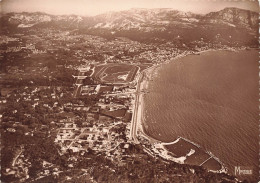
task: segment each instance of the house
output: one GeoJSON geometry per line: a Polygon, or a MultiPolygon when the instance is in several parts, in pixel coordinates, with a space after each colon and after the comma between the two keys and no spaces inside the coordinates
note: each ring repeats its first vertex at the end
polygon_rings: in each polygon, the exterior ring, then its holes
{"type": "Polygon", "coordinates": [[[15,132],[17,131],[13,128],[7,128],[7,131],[10,132],[15,132]]]}
{"type": "Polygon", "coordinates": [[[96,86],[95,91],[98,93],[101,87],[101,85],[100,84],[96,86]]]}

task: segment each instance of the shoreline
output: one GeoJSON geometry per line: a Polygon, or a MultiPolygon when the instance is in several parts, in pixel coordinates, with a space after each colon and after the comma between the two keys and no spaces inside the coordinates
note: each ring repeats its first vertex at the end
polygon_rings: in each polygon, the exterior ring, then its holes
{"type": "MultiPolygon", "coordinates": [[[[145,118],[144,113],[144,93],[141,92],[136,94],[138,97],[138,102],[136,132],[137,138],[142,138],[147,140],[151,143],[151,147],[146,150],[155,155],[158,155],[164,159],[178,163],[183,164],[188,164],[193,165],[195,164],[185,163],[185,160],[189,159],[193,154],[195,157],[195,152],[203,150],[204,154],[200,156],[208,156],[206,160],[201,163],[194,165],[202,166],[209,161],[216,161],[212,164],[218,164],[222,167],[217,170],[213,170],[206,168],[209,171],[217,173],[227,173],[227,169],[223,163],[214,155],[209,151],[203,149],[197,144],[183,137],[179,137],[175,140],[171,142],[163,142],[159,140],[153,138],[148,135],[145,131],[146,125],[143,119],[145,118]],[[165,147],[168,145],[173,146],[178,143],[180,139],[189,145],[192,144],[194,148],[190,148],[189,152],[178,158],[174,157],[174,152],[172,152],[165,147]],[[193,149],[198,148],[196,151],[193,149]]],[[[163,65],[184,57],[190,55],[195,55],[211,51],[237,51],[239,50],[220,49],[214,50],[216,49],[209,49],[193,53],[184,51],[184,52],[177,56],[172,59],[160,64],[157,64],[144,70],[138,74],[143,75],[144,73],[145,77],[144,78],[139,76],[137,82],[141,84],[138,86],[137,90],[146,91],[149,85],[149,81],[154,75],[154,71],[163,65]]]]}

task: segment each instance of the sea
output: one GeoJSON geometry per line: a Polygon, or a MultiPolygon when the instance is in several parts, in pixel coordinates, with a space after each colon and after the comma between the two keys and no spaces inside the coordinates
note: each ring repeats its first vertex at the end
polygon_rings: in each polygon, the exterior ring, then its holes
{"type": "Polygon", "coordinates": [[[159,66],[150,79],[148,87],[148,92],[144,97],[144,119],[143,124],[145,132],[150,136],[158,140],[165,142],[170,142],[175,140],[179,136],[184,137],[200,145],[203,149],[212,153],[222,161],[228,169],[229,174],[235,175],[235,171],[235,167],[241,167],[241,169],[252,169],[253,175],[246,175],[245,179],[252,180],[258,179],[259,149],[259,134],[258,117],[259,113],[258,102],[259,97],[258,92],[259,85],[258,50],[227,51],[221,50],[204,52],[199,55],[189,55],[159,66]]]}

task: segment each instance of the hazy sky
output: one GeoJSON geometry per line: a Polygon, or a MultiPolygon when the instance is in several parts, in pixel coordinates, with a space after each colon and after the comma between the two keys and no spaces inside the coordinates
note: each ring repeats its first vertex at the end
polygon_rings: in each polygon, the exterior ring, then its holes
{"type": "Polygon", "coordinates": [[[3,13],[10,12],[34,12],[38,11],[45,12],[51,14],[68,14],[91,15],[95,15],[110,11],[116,11],[125,10],[133,8],[172,8],[177,10],[186,11],[190,11],[196,13],[200,13],[204,14],[213,11],[217,11],[222,9],[226,7],[236,7],[244,9],[247,9],[259,12],[259,6],[258,1],[254,0],[0,0],[0,8],[3,13]]]}

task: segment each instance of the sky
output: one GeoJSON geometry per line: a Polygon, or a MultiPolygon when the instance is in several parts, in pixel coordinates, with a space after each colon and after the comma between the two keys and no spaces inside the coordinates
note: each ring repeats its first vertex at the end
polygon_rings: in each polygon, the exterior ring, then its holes
{"type": "Polygon", "coordinates": [[[88,16],[92,16],[103,13],[113,11],[118,11],[127,10],[133,8],[172,8],[178,10],[187,12],[188,11],[195,13],[204,14],[214,11],[218,11],[227,7],[236,7],[244,9],[248,9],[254,11],[259,12],[259,5],[257,0],[0,0],[0,8],[1,12],[5,13],[10,12],[36,12],[38,11],[56,15],[71,14],[83,15],[88,16]]]}

